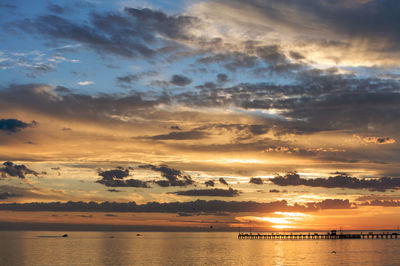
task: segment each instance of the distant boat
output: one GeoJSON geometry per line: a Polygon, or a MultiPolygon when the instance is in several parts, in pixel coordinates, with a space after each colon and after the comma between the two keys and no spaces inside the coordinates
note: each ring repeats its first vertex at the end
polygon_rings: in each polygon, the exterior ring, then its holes
{"type": "Polygon", "coordinates": [[[137,233],[136,236],[143,236],[141,234],[137,233]]]}
{"type": "Polygon", "coordinates": [[[64,234],[64,235],[61,236],[63,237],[68,237],[68,234],[64,234]]]}

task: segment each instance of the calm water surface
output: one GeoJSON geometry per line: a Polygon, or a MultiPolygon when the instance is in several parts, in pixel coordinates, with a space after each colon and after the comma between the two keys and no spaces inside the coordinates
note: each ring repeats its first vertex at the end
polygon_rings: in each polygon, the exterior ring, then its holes
{"type": "Polygon", "coordinates": [[[400,265],[400,239],[373,239],[320,240],[237,240],[237,233],[173,233],[145,232],[138,238],[135,233],[127,232],[70,232],[68,238],[54,237],[38,237],[42,236],[61,236],[65,232],[48,232],[26,231],[18,232],[0,231],[0,265],[135,265],[303,265],[400,265]],[[336,250],[336,254],[331,252],[336,250]]]}

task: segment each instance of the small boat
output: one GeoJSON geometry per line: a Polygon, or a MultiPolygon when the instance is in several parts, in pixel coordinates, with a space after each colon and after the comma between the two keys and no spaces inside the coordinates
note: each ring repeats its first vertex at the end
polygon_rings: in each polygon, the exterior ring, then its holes
{"type": "Polygon", "coordinates": [[[64,234],[64,235],[61,236],[63,237],[68,237],[68,234],[64,234]]]}
{"type": "Polygon", "coordinates": [[[136,236],[143,236],[141,234],[137,233],[136,236]]]}

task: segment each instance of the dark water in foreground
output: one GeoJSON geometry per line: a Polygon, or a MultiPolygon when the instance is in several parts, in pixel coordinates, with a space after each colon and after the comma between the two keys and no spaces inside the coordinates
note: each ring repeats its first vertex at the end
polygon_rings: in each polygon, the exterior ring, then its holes
{"type": "Polygon", "coordinates": [[[11,231],[0,231],[0,265],[4,266],[9,265],[400,265],[400,239],[380,239],[312,240],[238,240],[236,233],[175,233],[144,232],[139,238],[136,233],[126,232],[69,232],[69,238],[53,237],[37,237],[41,236],[60,236],[66,232],[11,231]]]}

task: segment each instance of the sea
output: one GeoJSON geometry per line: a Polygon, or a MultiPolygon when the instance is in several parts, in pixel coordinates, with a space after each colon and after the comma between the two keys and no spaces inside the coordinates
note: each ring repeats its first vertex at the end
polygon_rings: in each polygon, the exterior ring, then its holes
{"type": "Polygon", "coordinates": [[[213,265],[319,265],[400,265],[400,239],[353,239],[331,240],[239,240],[236,233],[228,232],[105,232],[4,231],[0,231],[0,266],[17,265],[69,265],[213,265]],[[69,237],[60,237],[67,232],[69,237]]]}

